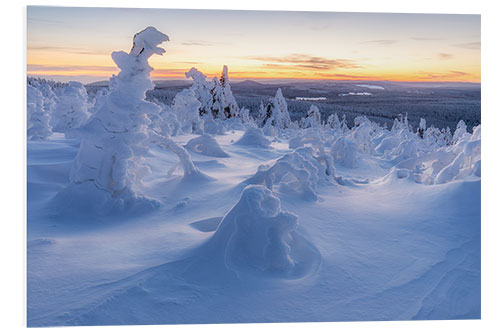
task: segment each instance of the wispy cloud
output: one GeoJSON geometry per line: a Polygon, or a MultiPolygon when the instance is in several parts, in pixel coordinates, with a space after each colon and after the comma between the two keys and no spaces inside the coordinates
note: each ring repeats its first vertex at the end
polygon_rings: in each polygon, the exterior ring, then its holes
{"type": "Polygon", "coordinates": [[[61,53],[83,54],[86,55],[98,55],[109,54],[112,52],[108,50],[91,50],[83,48],[65,47],[51,46],[47,46],[43,45],[41,46],[30,46],[28,47],[28,51],[33,50],[43,51],[47,51],[61,53]]]}
{"type": "Polygon", "coordinates": [[[271,68],[292,69],[303,68],[321,70],[343,69],[356,68],[360,68],[360,66],[351,60],[345,59],[332,59],[301,54],[291,54],[282,57],[264,56],[260,56],[250,57],[250,59],[266,62],[263,66],[271,68]]]}
{"type": "Polygon", "coordinates": [[[438,57],[442,60],[446,60],[450,59],[454,57],[454,55],[449,53],[438,53],[438,57]]]}
{"type": "Polygon", "coordinates": [[[470,73],[459,71],[449,71],[445,73],[425,73],[418,78],[421,79],[446,79],[457,78],[465,76],[470,75],[470,73]]]}
{"type": "Polygon", "coordinates": [[[219,42],[213,42],[201,40],[187,40],[183,42],[182,41],[181,45],[190,46],[209,46],[226,45],[230,45],[229,43],[219,42]]]}
{"type": "Polygon", "coordinates": [[[469,49],[480,49],[481,47],[481,42],[468,42],[470,43],[466,43],[454,44],[453,46],[460,48],[469,49]]]}
{"type": "Polygon", "coordinates": [[[153,72],[153,76],[158,76],[167,75],[165,76],[172,75],[179,75],[184,76],[184,75],[187,70],[185,69],[158,69],[153,72]]]}
{"type": "Polygon", "coordinates": [[[379,40],[372,40],[361,42],[363,44],[372,44],[384,46],[392,45],[398,43],[398,41],[397,40],[387,39],[381,39],[379,40]]]}
{"type": "Polygon", "coordinates": [[[63,71],[68,72],[78,72],[82,71],[99,72],[104,72],[117,71],[117,67],[111,66],[76,65],[61,65],[53,66],[33,64],[27,64],[27,72],[59,72],[63,71]]]}
{"type": "Polygon", "coordinates": [[[38,18],[28,17],[27,20],[28,23],[37,23],[54,24],[61,24],[64,22],[56,20],[51,20],[38,18]]]}
{"type": "Polygon", "coordinates": [[[367,75],[357,75],[341,74],[321,73],[316,73],[314,74],[318,76],[327,79],[351,79],[359,80],[374,79],[378,79],[378,78],[373,76],[367,75]]]}
{"type": "Polygon", "coordinates": [[[410,37],[411,40],[420,41],[432,41],[441,40],[441,38],[424,37],[410,37]]]}

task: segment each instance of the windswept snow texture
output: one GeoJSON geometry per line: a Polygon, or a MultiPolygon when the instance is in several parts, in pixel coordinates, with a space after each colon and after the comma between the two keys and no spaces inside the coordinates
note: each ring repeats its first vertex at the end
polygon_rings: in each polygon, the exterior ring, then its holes
{"type": "MultiPolygon", "coordinates": [[[[27,317],[29,326],[104,325],[340,321],[436,319],[476,319],[481,317],[481,210],[481,124],[469,129],[462,120],[453,128],[440,129],[422,119],[417,129],[412,127],[407,116],[399,115],[388,128],[371,121],[365,116],[355,116],[352,127],[335,113],[322,117],[320,107],[308,106],[301,121],[292,121],[281,89],[261,106],[257,120],[237,104],[231,92],[227,66],[220,77],[209,80],[194,67],[187,73],[194,85],[178,92],[171,103],[145,101],[146,91],[153,88],[148,57],[165,52],[159,45],[169,38],[151,26],[135,36],[131,52],[114,52],[113,59],[121,70],[111,81],[110,89],[95,98],[90,117],[81,127],[70,125],[64,134],[51,132],[49,113],[55,111],[51,98],[42,84],[28,87],[27,230],[27,317]]],[[[68,85],[65,103],[80,111],[79,84],[68,85]]],[[[375,92],[378,88],[363,86],[375,92]]]]}
{"type": "MultiPolygon", "coordinates": [[[[324,153],[338,159],[331,149],[339,145],[340,139],[357,147],[355,159],[344,152],[332,175],[326,175],[326,164],[319,159],[318,141],[310,140],[304,151],[274,141],[268,146],[235,144],[246,134],[240,130],[213,137],[228,157],[209,156],[201,152],[212,151],[211,140],[206,140],[206,149],[194,144],[196,152],[188,149],[194,164],[213,181],[180,181],[182,173],[176,166],[178,158],[171,152],[153,146],[145,162],[153,172],[143,180],[142,193],[162,204],[151,213],[116,219],[97,217],[81,221],[72,216],[55,219],[47,209],[48,200],[68,184],[70,168],[78,150],[78,140],[56,139],[28,142],[28,326],[202,323],[388,320],[480,318],[480,177],[476,141],[478,133],[465,135],[456,145],[423,151],[424,140],[417,141],[417,156],[398,162],[404,150],[398,142],[384,144],[383,153],[363,151],[363,137],[349,132],[342,134],[324,129],[324,153]]],[[[399,128],[393,131],[381,130],[370,137],[378,143],[410,134],[399,128]]],[[[203,141],[198,134],[185,134],[172,138],[180,144],[203,141]]]]}

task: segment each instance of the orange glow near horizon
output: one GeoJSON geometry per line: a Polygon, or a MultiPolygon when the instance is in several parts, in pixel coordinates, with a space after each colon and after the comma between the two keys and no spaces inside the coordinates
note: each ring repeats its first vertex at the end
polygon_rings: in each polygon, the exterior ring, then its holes
{"type": "Polygon", "coordinates": [[[231,79],[278,79],[402,81],[425,82],[481,82],[480,49],[480,17],[476,15],[391,14],[215,11],[158,9],[152,10],[130,10],[59,7],[28,7],[27,74],[62,80],[79,80],[85,83],[104,80],[119,72],[110,55],[114,50],[130,50],[132,36],[146,25],[153,25],[170,36],[171,41],[161,45],[167,50],[163,56],[154,56],[149,60],[155,70],[151,73],[152,79],[185,79],[184,73],[194,66],[210,78],[220,76],[222,65],[228,65],[231,79]]]}

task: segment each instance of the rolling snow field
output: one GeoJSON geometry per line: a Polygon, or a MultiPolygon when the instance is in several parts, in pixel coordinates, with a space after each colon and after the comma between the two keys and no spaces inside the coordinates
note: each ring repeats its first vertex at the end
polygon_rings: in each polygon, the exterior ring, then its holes
{"type": "MultiPolygon", "coordinates": [[[[137,217],[120,216],[115,218],[94,217],[86,219],[72,214],[54,218],[46,207],[52,197],[69,183],[68,176],[71,164],[77,152],[78,142],[61,138],[28,144],[28,322],[30,326],[248,322],[440,319],[480,318],[480,179],[476,176],[440,185],[422,185],[407,178],[387,177],[389,170],[377,158],[367,159],[365,167],[336,169],[342,178],[362,180],[360,185],[323,184],[317,188],[318,200],[304,200],[282,190],[272,200],[281,200],[281,210],[298,216],[293,246],[305,268],[295,276],[280,276],[264,270],[239,275],[239,270],[224,266],[224,257],[238,254],[238,250],[226,251],[224,242],[232,235],[215,236],[221,229],[220,222],[232,213],[251,219],[257,208],[237,207],[247,179],[253,175],[261,164],[268,164],[291,151],[285,141],[277,140],[268,148],[234,145],[243,133],[235,132],[214,137],[229,157],[212,157],[190,151],[194,164],[210,179],[185,181],[180,174],[166,174],[177,161],[173,154],[157,148],[146,158],[155,176],[147,177],[141,189],[145,195],[162,203],[161,208],[137,217]]],[[[242,249],[237,261],[248,270],[254,265],[242,249]]],[[[244,232],[242,241],[257,249],[258,239],[247,239],[244,232]]],[[[193,135],[176,136],[179,143],[186,143],[193,135]]]]}

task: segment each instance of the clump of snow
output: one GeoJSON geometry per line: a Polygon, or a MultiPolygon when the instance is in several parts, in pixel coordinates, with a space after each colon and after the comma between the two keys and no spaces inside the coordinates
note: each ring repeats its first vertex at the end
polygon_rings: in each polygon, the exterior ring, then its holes
{"type": "Polygon", "coordinates": [[[333,163],[333,159],[329,156],[320,152],[315,153],[311,147],[302,147],[284,155],[275,162],[272,166],[266,165],[261,165],[255,175],[245,181],[246,184],[261,184],[272,190],[276,187],[277,190],[285,194],[290,194],[298,196],[308,200],[317,200],[316,186],[321,182],[329,182],[335,178],[335,169],[333,163]]]}
{"type": "Polygon", "coordinates": [[[404,158],[398,159],[399,161],[394,168],[395,170],[406,169],[414,174],[416,182],[427,184],[442,184],[472,176],[480,177],[481,173],[480,169],[481,163],[481,147],[480,124],[474,128],[473,134],[467,133],[460,133],[460,125],[457,130],[458,136],[462,138],[453,145],[440,146],[433,150],[423,150],[419,153],[414,151],[416,143],[413,143],[411,148],[406,150],[404,158]]]}
{"type": "Polygon", "coordinates": [[[257,146],[267,148],[269,147],[271,143],[265,136],[262,129],[251,126],[247,126],[246,130],[242,137],[234,143],[238,145],[253,146],[257,146]]]}
{"type": "Polygon", "coordinates": [[[464,133],[461,131],[464,130],[465,124],[460,128],[460,122],[455,134],[459,133],[455,138],[458,140],[452,149],[454,155],[456,156],[453,161],[439,172],[436,177],[436,184],[443,184],[455,180],[464,178],[470,175],[480,176],[481,174],[480,168],[481,164],[481,148],[480,125],[475,128],[472,135],[466,132],[464,133]]]}
{"type": "Polygon", "coordinates": [[[225,215],[215,233],[203,249],[210,257],[223,260],[226,267],[239,275],[247,273],[260,275],[265,274],[276,277],[291,278],[299,278],[315,270],[319,264],[320,256],[316,248],[297,232],[298,217],[290,212],[282,211],[280,199],[267,188],[259,185],[250,185],[244,189],[237,204],[225,215]]]}
{"type": "Polygon", "coordinates": [[[191,139],[185,146],[187,149],[204,155],[216,157],[228,157],[229,155],[224,151],[213,137],[207,134],[203,134],[198,137],[191,139]]]}
{"type": "Polygon", "coordinates": [[[52,130],[55,132],[66,133],[72,129],[81,127],[90,117],[88,110],[89,105],[87,101],[87,91],[84,85],[79,82],[70,81],[68,84],[61,88],[56,90],[57,101],[51,120],[52,130]]]}
{"type": "Polygon", "coordinates": [[[335,162],[349,168],[353,168],[357,166],[360,158],[358,152],[358,145],[352,140],[346,137],[339,137],[333,145],[331,149],[332,156],[335,162]]]}
{"type": "Polygon", "coordinates": [[[310,128],[300,131],[296,131],[295,136],[289,140],[288,145],[290,149],[294,149],[309,145],[316,147],[323,147],[324,139],[323,131],[322,131],[317,128],[310,128]]]}
{"type": "Polygon", "coordinates": [[[44,140],[48,138],[52,133],[49,123],[50,118],[49,114],[44,107],[44,99],[41,91],[34,87],[28,84],[27,89],[27,136],[28,140],[44,140]]]}

